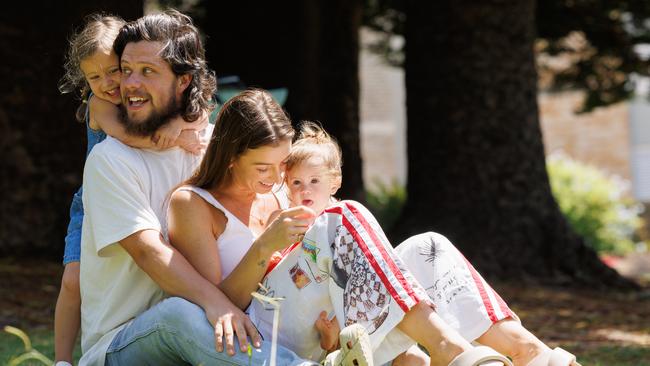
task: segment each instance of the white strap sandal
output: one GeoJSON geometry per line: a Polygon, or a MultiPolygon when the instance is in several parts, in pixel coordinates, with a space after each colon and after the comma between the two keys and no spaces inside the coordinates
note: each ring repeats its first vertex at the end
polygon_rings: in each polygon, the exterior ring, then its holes
{"type": "Polygon", "coordinates": [[[323,366],[373,366],[373,358],[371,345],[369,337],[364,327],[359,324],[353,324],[343,328],[339,335],[341,348],[329,354],[323,362],[323,366]]]}
{"type": "Polygon", "coordinates": [[[544,352],[535,357],[527,366],[570,366],[575,365],[580,366],[580,364],[576,362],[576,356],[559,347],[556,347],[555,349],[544,352]]]}
{"type": "Polygon", "coordinates": [[[477,346],[458,355],[448,366],[513,366],[512,362],[508,358],[489,347],[485,346],[477,346]]]}

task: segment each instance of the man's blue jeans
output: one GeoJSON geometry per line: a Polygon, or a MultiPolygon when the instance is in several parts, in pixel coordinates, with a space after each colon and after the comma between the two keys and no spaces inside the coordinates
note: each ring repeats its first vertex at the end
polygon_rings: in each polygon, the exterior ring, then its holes
{"type": "MultiPolygon", "coordinates": [[[[185,364],[198,365],[270,365],[271,340],[265,340],[260,349],[253,348],[252,359],[245,353],[238,352],[232,358],[224,352],[220,353],[215,350],[214,329],[208,321],[203,310],[198,306],[182,298],[172,297],[161,302],[140,315],[130,324],[115,336],[106,354],[106,365],[181,365],[185,364]]],[[[292,365],[311,366],[319,364],[304,360],[291,351],[278,345],[276,360],[276,365],[292,365]]],[[[239,351],[239,346],[235,338],[235,349],[239,351]]]]}

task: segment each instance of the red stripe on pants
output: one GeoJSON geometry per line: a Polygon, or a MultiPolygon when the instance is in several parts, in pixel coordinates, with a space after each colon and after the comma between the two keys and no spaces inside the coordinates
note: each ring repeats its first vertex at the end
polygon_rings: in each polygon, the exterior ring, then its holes
{"type": "MultiPolygon", "coordinates": [[[[368,261],[381,280],[391,296],[393,297],[400,307],[405,313],[409,311],[410,308],[403,298],[398,293],[388,279],[386,275],[377,261],[370,251],[367,245],[359,233],[345,215],[341,207],[335,206],[324,211],[328,213],[333,213],[341,215],[343,224],[353,237],[357,244],[368,261]]],[[[384,258],[391,269],[395,268],[403,281],[407,283],[408,293],[414,293],[410,285],[405,280],[392,259],[387,260],[384,258]]],[[[355,216],[362,224],[370,234],[369,226],[361,214],[361,219],[355,216]]],[[[375,246],[385,250],[379,242],[379,246],[375,241],[375,246]]],[[[371,240],[377,240],[376,236],[370,235],[371,240]]],[[[414,295],[413,297],[416,302],[419,302],[419,298],[414,295]]]]}

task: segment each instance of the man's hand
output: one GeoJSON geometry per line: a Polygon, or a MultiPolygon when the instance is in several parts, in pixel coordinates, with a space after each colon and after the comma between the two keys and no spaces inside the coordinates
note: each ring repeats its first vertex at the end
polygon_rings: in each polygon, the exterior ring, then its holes
{"type": "Polygon", "coordinates": [[[145,272],[168,294],[181,297],[200,306],[205,312],[207,318],[214,327],[215,335],[215,346],[217,351],[223,352],[225,336],[225,343],[227,354],[235,355],[234,344],[234,335],[238,337],[241,351],[246,353],[248,346],[247,335],[251,338],[254,347],[260,347],[261,339],[256,329],[248,317],[221,291],[198,273],[195,269],[177,250],[166,243],[158,230],[146,229],[132,234],[118,242],[128,253],[139,267],[145,272]]]}
{"type": "Polygon", "coordinates": [[[247,352],[248,348],[248,341],[247,337],[251,337],[252,345],[258,349],[261,345],[261,338],[257,330],[247,315],[233,304],[229,302],[228,303],[220,302],[219,304],[205,308],[207,318],[214,327],[215,333],[215,347],[218,352],[223,352],[225,342],[226,352],[231,356],[235,354],[234,341],[234,335],[238,338],[241,352],[247,352]]]}

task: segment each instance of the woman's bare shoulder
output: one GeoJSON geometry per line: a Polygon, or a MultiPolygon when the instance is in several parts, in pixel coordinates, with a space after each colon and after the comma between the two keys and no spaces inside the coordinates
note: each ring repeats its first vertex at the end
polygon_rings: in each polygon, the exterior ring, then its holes
{"type": "Polygon", "coordinates": [[[181,213],[184,212],[205,212],[211,205],[202,197],[199,194],[188,189],[178,189],[171,195],[170,204],[170,209],[181,213]]]}

